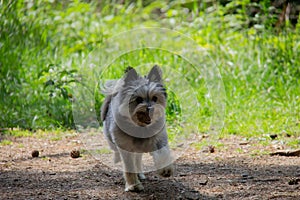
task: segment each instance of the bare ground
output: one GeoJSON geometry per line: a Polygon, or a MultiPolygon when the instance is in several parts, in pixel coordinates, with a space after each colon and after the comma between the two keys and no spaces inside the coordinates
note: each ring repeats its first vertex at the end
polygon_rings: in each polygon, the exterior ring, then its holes
{"type": "Polygon", "coordinates": [[[181,158],[176,161],[176,173],[174,177],[168,178],[161,178],[154,172],[146,173],[147,178],[143,183],[145,190],[139,193],[132,193],[124,192],[124,182],[120,171],[110,169],[87,153],[76,159],[70,157],[71,150],[84,148],[77,135],[67,135],[61,139],[26,137],[15,138],[9,137],[13,144],[0,147],[0,199],[300,199],[300,157],[270,156],[264,152],[277,150],[278,146],[259,146],[255,141],[243,142],[242,138],[236,136],[220,140],[225,145],[219,148],[215,148],[213,153],[189,149],[181,158]],[[32,158],[31,153],[34,149],[40,150],[39,158],[32,158]]]}

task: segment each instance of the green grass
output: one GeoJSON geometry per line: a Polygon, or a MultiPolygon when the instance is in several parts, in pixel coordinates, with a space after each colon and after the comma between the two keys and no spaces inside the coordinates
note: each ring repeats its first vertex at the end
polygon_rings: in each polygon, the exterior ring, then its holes
{"type": "Polygon", "coordinates": [[[26,130],[14,129],[16,130],[10,130],[5,132],[7,132],[6,134],[11,136],[19,138],[20,137],[31,137],[36,136],[39,134],[34,134],[32,131],[26,130]]]}
{"type": "Polygon", "coordinates": [[[299,148],[300,144],[300,142],[299,138],[297,139],[288,139],[287,141],[287,145],[291,147],[292,148],[299,148]]]}
{"type": "Polygon", "coordinates": [[[44,156],[42,156],[41,159],[45,161],[50,161],[51,160],[50,157],[44,156]]]}
{"type": "Polygon", "coordinates": [[[40,139],[49,139],[52,141],[57,141],[61,140],[65,137],[72,137],[77,135],[77,133],[73,130],[66,130],[58,129],[49,131],[47,130],[41,130],[41,129],[34,131],[25,130],[14,128],[16,129],[10,130],[6,130],[4,133],[5,135],[10,136],[17,138],[24,137],[32,137],[40,139]]]}
{"type": "Polygon", "coordinates": [[[14,143],[12,141],[4,139],[5,140],[0,141],[0,146],[4,146],[11,145],[14,143]]]}
{"type": "Polygon", "coordinates": [[[94,153],[103,154],[111,154],[112,152],[112,150],[104,148],[98,150],[94,153]]]}
{"type": "Polygon", "coordinates": [[[62,136],[54,136],[53,138],[52,136],[50,140],[53,141],[58,141],[62,140],[62,136]]]}
{"type": "Polygon", "coordinates": [[[200,141],[201,142],[193,143],[192,146],[197,150],[204,150],[210,146],[211,146],[217,149],[222,149],[224,146],[224,144],[216,139],[217,138],[206,138],[200,141]]]}
{"type": "Polygon", "coordinates": [[[26,146],[22,143],[19,143],[17,147],[20,148],[24,148],[26,146]]]}
{"type": "Polygon", "coordinates": [[[271,153],[269,151],[263,150],[254,150],[249,154],[254,157],[259,156],[268,155],[271,153]]]}
{"type": "MultiPolygon", "coordinates": [[[[225,6],[216,2],[212,3],[174,1],[170,2],[152,1],[139,1],[135,3],[127,1],[123,4],[117,4],[110,1],[90,1],[71,1],[67,3],[55,1],[35,1],[31,3],[22,1],[0,2],[0,15],[7,20],[0,20],[1,31],[0,38],[0,127],[5,128],[18,127],[22,130],[9,133],[17,137],[39,135],[39,132],[26,131],[42,129],[60,131],[75,127],[72,110],[72,102],[77,101],[72,86],[82,84],[81,69],[88,62],[87,55],[99,49],[108,38],[133,28],[152,27],[168,28],[186,35],[195,41],[211,59],[201,56],[201,66],[217,67],[222,77],[226,93],[226,114],[224,119],[225,125],[220,136],[231,134],[240,135],[247,138],[260,137],[264,134],[278,134],[287,133],[291,135],[288,143],[295,148],[300,146],[295,138],[300,137],[300,62],[298,58],[300,54],[300,24],[295,27],[286,26],[279,30],[272,27],[276,16],[269,14],[268,6],[263,0],[259,5],[264,12],[252,18],[247,15],[247,6],[251,5],[247,0],[233,1],[225,6]],[[250,26],[248,22],[255,22],[257,26],[250,26]]],[[[90,71],[91,78],[92,92],[95,101],[93,105],[98,115],[104,97],[100,93],[100,82],[113,78],[120,78],[128,65],[136,67],[143,73],[153,64],[158,64],[164,67],[164,78],[171,80],[165,83],[169,94],[167,113],[167,120],[170,139],[175,141],[178,134],[184,137],[197,128],[200,134],[209,132],[216,104],[208,95],[208,84],[200,69],[194,66],[182,57],[160,49],[145,48],[125,53],[113,61],[108,68],[96,76],[90,71]],[[173,72],[179,72],[186,75],[179,83],[173,72]],[[192,100],[196,100],[201,107],[194,109],[192,100]],[[180,96],[183,90],[188,90],[186,97],[180,96]],[[201,72],[195,74],[195,69],[201,72]]],[[[169,40],[170,45],[184,45],[173,40],[169,40]]]]}

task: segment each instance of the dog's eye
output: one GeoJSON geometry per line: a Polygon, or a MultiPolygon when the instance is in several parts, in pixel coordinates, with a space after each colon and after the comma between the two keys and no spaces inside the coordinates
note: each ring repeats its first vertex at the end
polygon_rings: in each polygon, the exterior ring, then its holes
{"type": "Polygon", "coordinates": [[[137,103],[139,104],[143,102],[143,98],[141,97],[137,97],[136,100],[137,103]]]}
{"type": "Polygon", "coordinates": [[[157,101],[157,97],[155,96],[153,96],[152,99],[153,102],[156,102],[157,101]]]}

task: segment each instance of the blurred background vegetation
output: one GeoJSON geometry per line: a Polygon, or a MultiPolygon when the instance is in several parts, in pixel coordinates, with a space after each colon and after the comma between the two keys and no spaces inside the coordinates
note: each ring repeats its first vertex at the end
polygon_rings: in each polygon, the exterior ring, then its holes
{"type": "MultiPolygon", "coordinates": [[[[209,0],[187,1],[179,0],[157,1],[148,0],[144,1],[109,0],[99,1],[88,0],[84,1],[32,0],[1,0],[0,5],[0,128],[7,128],[15,127],[32,130],[41,129],[74,128],[72,109],[73,96],[70,87],[73,82],[81,82],[77,72],[82,59],[94,49],[99,47],[105,39],[124,31],[134,28],[149,27],[164,27],[184,33],[196,41],[199,45],[207,50],[219,68],[224,81],[227,97],[224,133],[247,135],[254,135],[270,133],[294,135],[300,135],[299,127],[300,119],[300,44],[299,1],[238,0],[234,1],[220,0],[209,0]]],[[[209,117],[210,112],[202,112],[202,118],[209,117]]],[[[177,115],[169,108],[168,115],[177,115]]]]}

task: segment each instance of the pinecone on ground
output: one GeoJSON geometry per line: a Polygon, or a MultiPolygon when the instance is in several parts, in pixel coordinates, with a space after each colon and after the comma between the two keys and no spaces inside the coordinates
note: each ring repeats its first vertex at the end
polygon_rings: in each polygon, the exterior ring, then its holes
{"type": "Polygon", "coordinates": [[[33,150],[31,154],[33,158],[34,157],[38,157],[39,155],[39,151],[37,150],[33,150]]]}
{"type": "Polygon", "coordinates": [[[80,156],[80,151],[78,150],[72,150],[70,154],[71,157],[74,158],[79,158],[80,156]]]}

